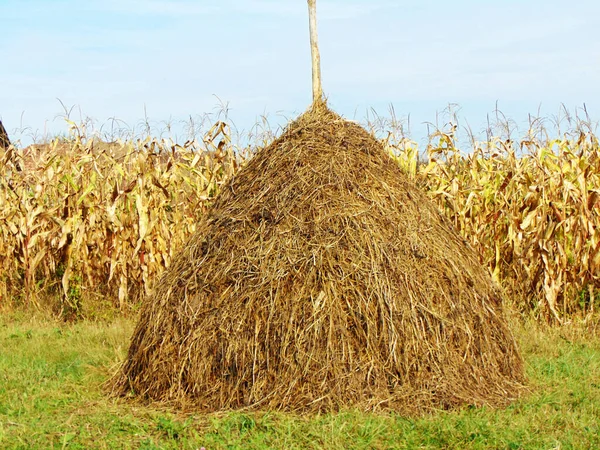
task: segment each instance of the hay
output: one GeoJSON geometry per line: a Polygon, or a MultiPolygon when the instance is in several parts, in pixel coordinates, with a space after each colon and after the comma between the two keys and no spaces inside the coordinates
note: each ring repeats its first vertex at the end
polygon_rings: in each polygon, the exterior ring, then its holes
{"type": "Polygon", "coordinates": [[[117,394],[189,406],[201,411],[246,408],[316,411],[353,407],[369,410],[395,410],[408,414],[466,405],[502,406],[518,396],[523,378],[523,363],[503,315],[501,296],[475,254],[426,197],[406,177],[375,138],[358,125],[346,121],[319,102],[287,127],[282,136],[258,153],[222,191],[188,243],[156,285],[153,295],[144,301],[126,361],[111,385],[117,394]]]}
{"type": "Polygon", "coordinates": [[[0,149],[7,149],[10,147],[11,143],[7,132],[1,121],[0,122],[0,149]]]}

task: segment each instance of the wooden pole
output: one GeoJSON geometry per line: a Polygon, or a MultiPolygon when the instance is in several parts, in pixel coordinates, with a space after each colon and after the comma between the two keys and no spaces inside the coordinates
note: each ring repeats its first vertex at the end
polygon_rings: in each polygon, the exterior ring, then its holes
{"type": "Polygon", "coordinates": [[[310,39],[312,63],[312,81],[313,103],[323,99],[323,95],[321,79],[320,62],[320,56],[318,46],[317,24],[316,9],[316,0],[308,0],[309,16],[309,21],[310,39]]]}

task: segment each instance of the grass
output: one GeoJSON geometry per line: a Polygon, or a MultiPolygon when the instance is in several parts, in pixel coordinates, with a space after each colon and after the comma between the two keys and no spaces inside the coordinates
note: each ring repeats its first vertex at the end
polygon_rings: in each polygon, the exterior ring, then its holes
{"type": "Polygon", "coordinates": [[[600,449],[600,329],[580,323],[552,329],[542,328],[532,322],[514,326],[525,357],[532,394],[504,410],[468,408],[457,412],[443,412],[417,419],[349,411],[334,414],[305,416],[277,413],[233,413],[210,415],[182,415],[156,407],[144,407],[106,398],[101,389],[102,383],[125,354],[133,324],[125,319],[102,324],[86,321],[71,325],[27,318],[0,318],[0,449],[56,448],[83,449],[93,448],[188,449],[284,448],[289,449],[345,448],[362,449],[396,448],[451,449],[600,449]]]}

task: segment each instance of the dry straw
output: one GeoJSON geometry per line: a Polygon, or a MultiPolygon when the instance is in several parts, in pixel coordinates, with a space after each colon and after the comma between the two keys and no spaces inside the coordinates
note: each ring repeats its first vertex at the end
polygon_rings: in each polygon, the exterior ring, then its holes
{"type": "Polygon", "coordinates": [[[367,410],[394,410],[409,414],[464,405],[503,406],[518,396],[524,380],[522,359],[504,317],[501,296],[476,254],[424,194],[416,188],[375,138],[358,125],[344,120],[318,100],[310,110],[290,124],[280,138],[258,152],[225,186],[191,238],[160,279],[151,295],[145,298],[126,361],[110,384],[115,393],[207,411],[242,408],[317,411],[356,407],[367,410]]]}

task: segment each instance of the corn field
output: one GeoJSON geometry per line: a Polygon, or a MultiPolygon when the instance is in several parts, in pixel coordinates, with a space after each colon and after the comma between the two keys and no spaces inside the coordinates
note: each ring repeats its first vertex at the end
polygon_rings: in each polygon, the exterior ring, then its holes
{"type": "MultiPolygon", "coordinates": [[[[132,311],[175,254],[183,245],[225,181],[235,173],[252,152],[233,145],[227,124],[219,122],[202,138],[180,146],[169,140],[150,138],[106,143],[78,135],[23,149],[0,149],[0,308],[16,307],[50,309],[64,317],[93,316],[108,310],[132,311]]],[[[513,306],[525,313],[531,312],[547,320],[561,322],[573,314],[590,313],[600,306],[600,148],[594,132],[580,128],[556,138],[527,137],[519,141],[491,137],[485,142],[475,143],[468,153],[459,151],[454,129],[433,132],[426,148],[421,152],[415,143],[391,132],[383,141],[393,158],[426,192],[479,254],[513,306]]]]}

